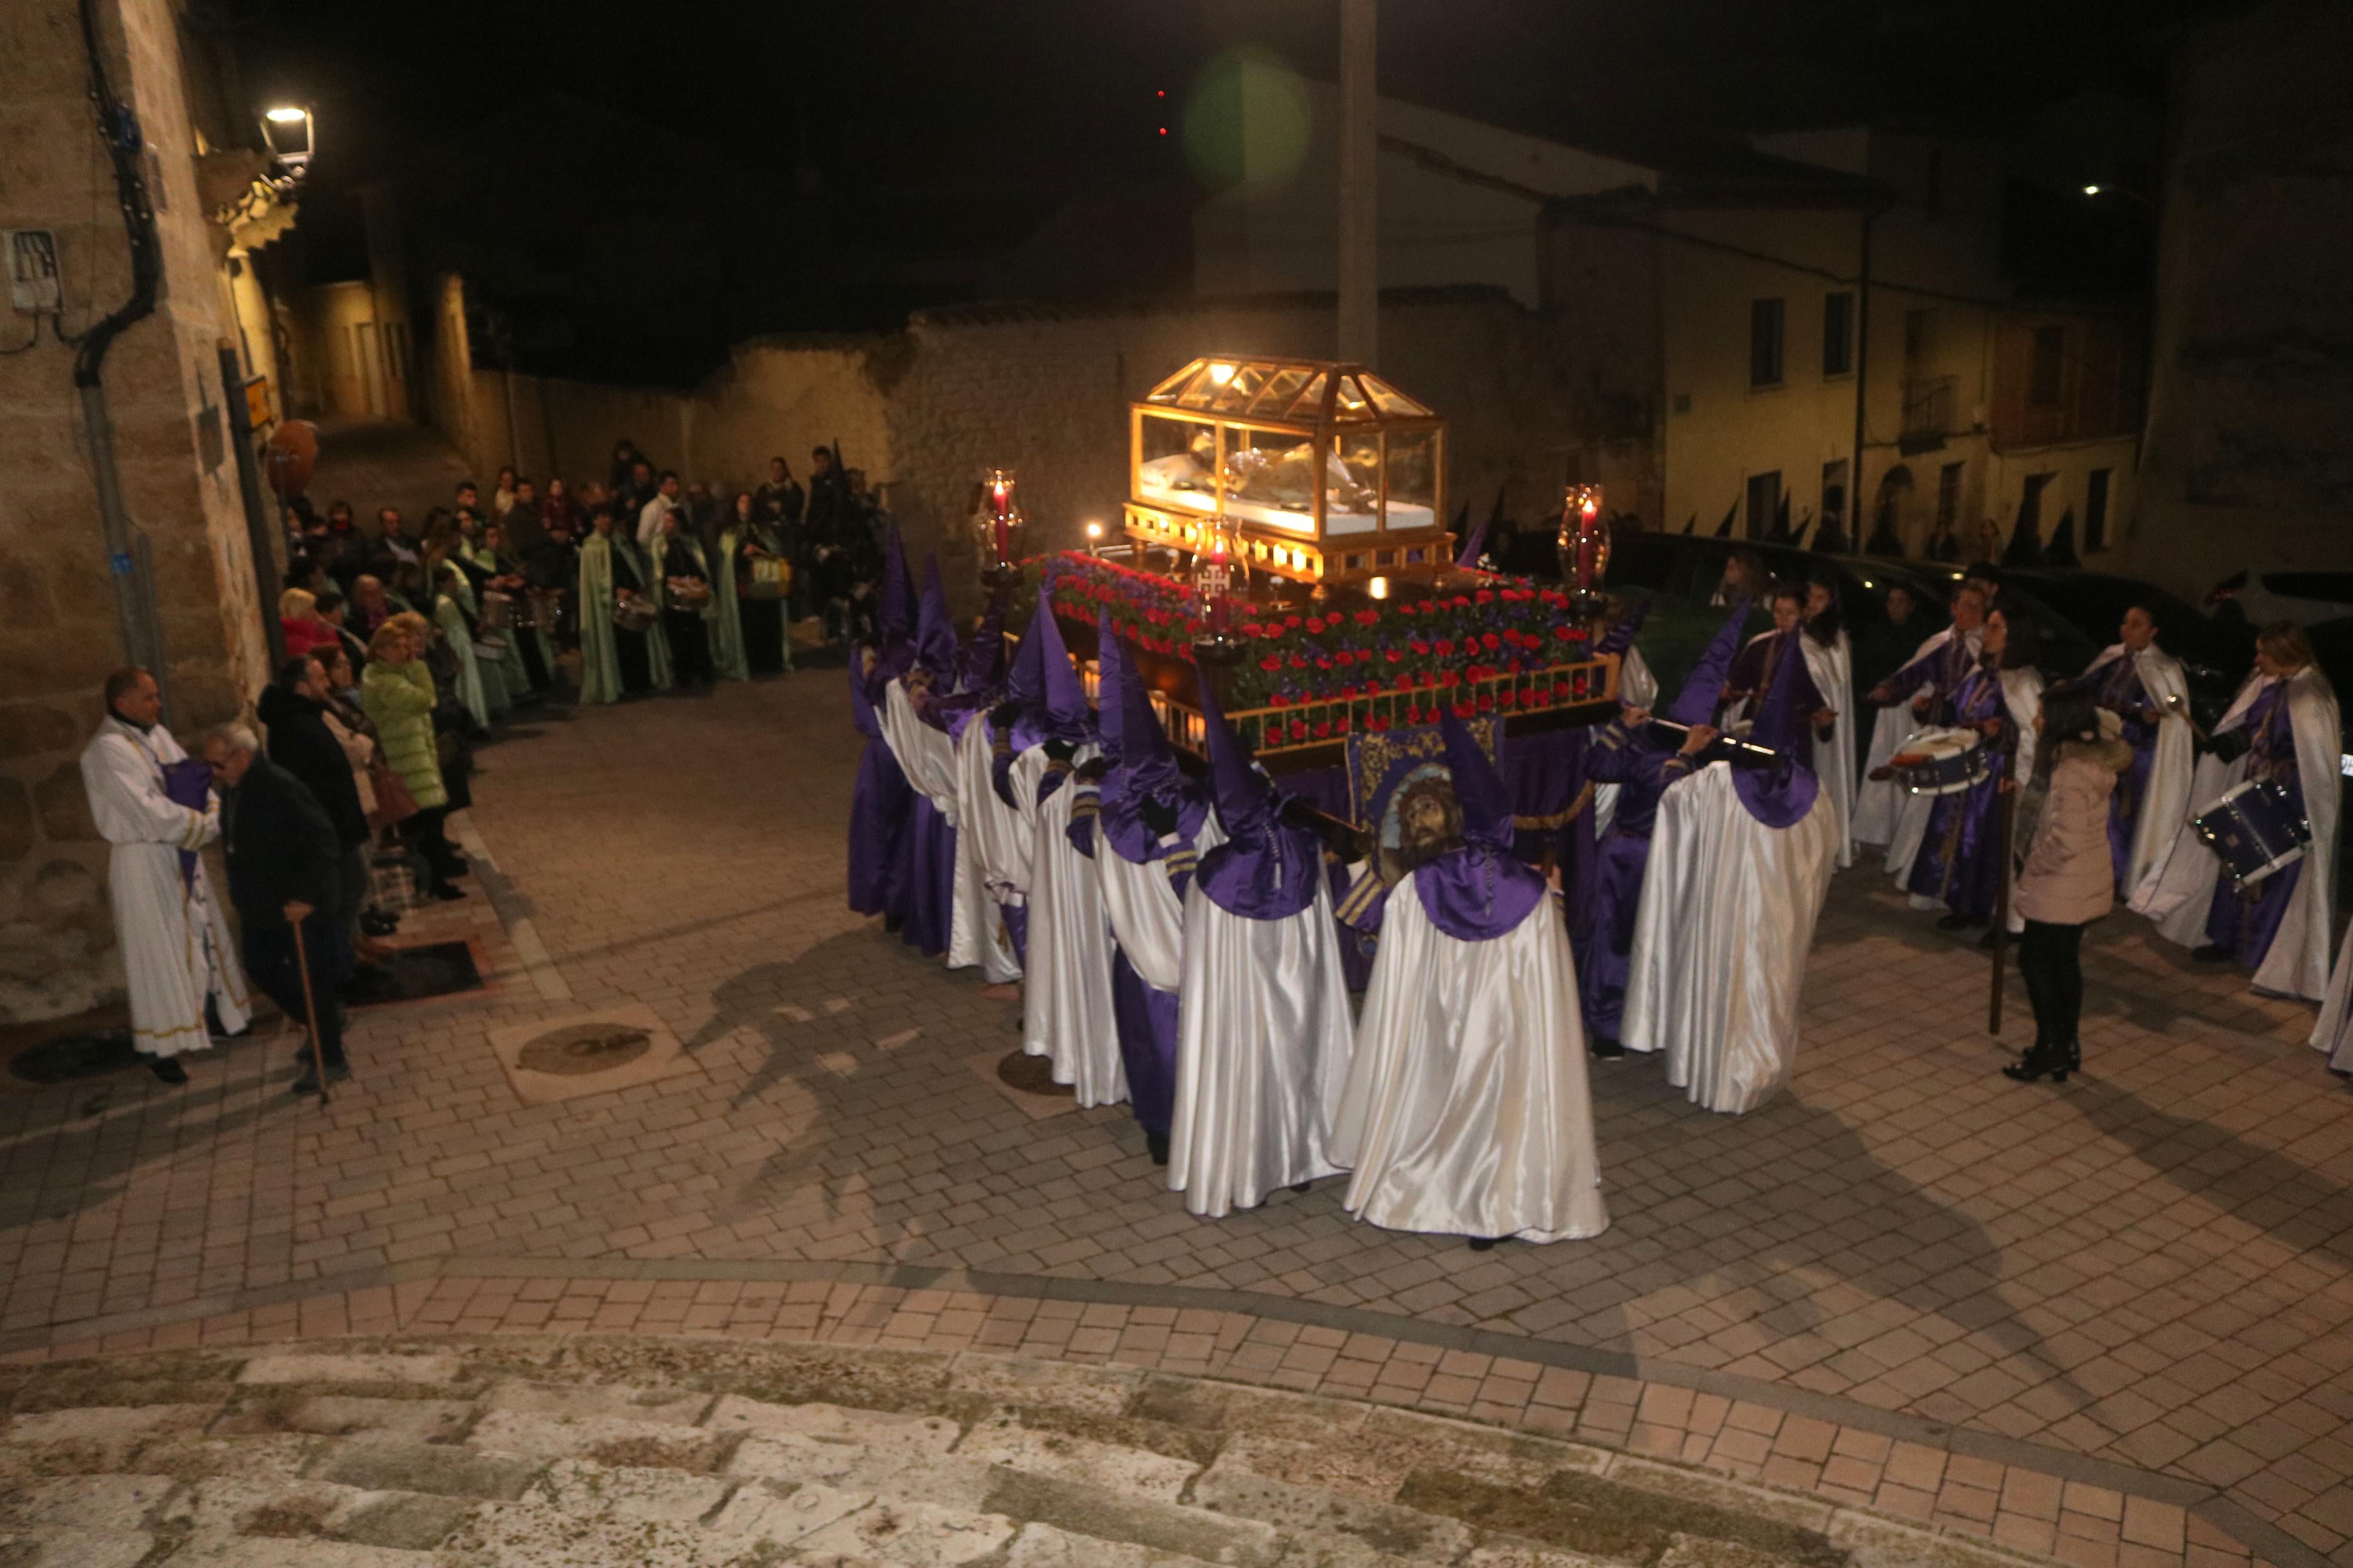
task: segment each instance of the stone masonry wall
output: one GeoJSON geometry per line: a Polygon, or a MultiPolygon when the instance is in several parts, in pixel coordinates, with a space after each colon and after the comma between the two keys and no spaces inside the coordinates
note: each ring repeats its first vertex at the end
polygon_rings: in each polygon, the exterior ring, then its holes
{"type": "MultiPolygon", "coordinates": [[[[72,379],[73,354],[44,324],[37,347],[0,357],[0,452],[6,453],[6,482],[0,492],[0,1022],[67,1014],[119,997],[121,981],[104,889],[106,852],[90,820],[76,759],[100,716],[100,683],[123,658],[89,452],[72,379]]],[[[266,677],[266,658],[233,457],[228,453],[216,350],[224,331],[214,230],[200,213],[173,6],[165,0],[100,0],[100,16],[115,89],[132,102],[147,142],[166,270],[156,312],[116,341],[104,370],[126,508],[152,545],[174,729],[184,735],[237,713],[266,677]]],[[[87,64],[74,0],[12,0],[0,20],[0,227],[46,227],[57,232],[66,288],[65,330],[79,332],[126,300],[131,287],[127,244],[88,100],[87,64]]],[[[26,342],[31,318],[0,313],[0,347],[26,342]]]]}

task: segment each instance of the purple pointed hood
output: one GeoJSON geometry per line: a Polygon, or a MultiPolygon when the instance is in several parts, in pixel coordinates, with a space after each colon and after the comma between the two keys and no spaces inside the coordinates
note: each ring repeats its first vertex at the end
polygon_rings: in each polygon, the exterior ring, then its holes
{"type": "Polygon", "coordinates": [[[1104,835],[1116,852],[1132,862],[1143,863],[1162,854],[1157,837],[1141,816],[1142,801],[1148,798],[1177,813],[1176,831],[1188,844],[1196,839],[1208,815],[1208,794],[1180,770],[1137,669],[1122,650],[1116,688],[1106,672],[1101,705],[1106,726],[1114,709],[1118,711],[1120,762],[1104,778],[1101,796],[1101,819],[1104,835]]]}
{"type": "Polygon", "coordinates": [[[932,675],[936,689],[943,691],[957,672],[958,654],[955,629],[935,557],[927,556],[914,639],[917,661],[932,675]]]}
{"type": "Polygon", "coordinates": [[[1775,672],[1748,737],[1753,743],[1770,748],[1789,759],[1784,765],[1735,766],[1732,780],[1743,807],[1762,825],[1778,828],[1792,826],[1812,808],[1820,785],[1818,775],[1797,761],[1799,728],[1805,721],[1796,709],[1799,673],[1805,668],[1802,654],[1797,643],[1798,630],[1778,634],[1789,640],[1776,665],[1775,672]]]}
{"type": "Polygon", "coordinates": [[[1039,602],[1043,614],[1034,621],[1032,630],[1039,642],[1045,738],[1078,743],[1093,738],[1091,717],[1082,681],[1071,659],[1048,596],[1041,593],[1039,602]]]}
{"type": "Polygon", "coordinates": [[[1484,550],[1488,529],[1486,521],[1482,521],[1469,531],[1455,560],[1455,566],[1463,569],[1475,569],[1484,550]]]}
{"type": "Polygon", "coordinates": [[[1242,918],[1269,921],[1289,918],[1313,906],[1324,872],[1320,843],[1312,832],[1282,823],[1274,784],[1253,768],[1252,758],[1225,720],[1209,676],[1197,667],[1213,798],[1227,840],[1201,857],[1195,883],[1206,897],[1228,912],[1242,918]]]}
{"type": "Polygon", "coordinates": [[[1052,614],[1048,597],[1041,593],[1019,645],[1005,683],[1005,700],[1033,709],[1041,707],[1045,699],[1045,643],[1041,626],[1052,623],[1052,614]]]}
{"type": "Polygon", "coordinates": [[[1127,658],[1111,622],[1108,611],[1100,613],[1097,636],[1097,668],[1096,729],[1100,737],[1101,753],[1114,767],[1124,760],[1125,721],[1124,705],[1122,700],[1127,658]]]}
{"type": "Polygon", "coordinates": [[[1502,777],[1467,726],[1451,709],[1441,710],[1440,726],[1452,786],[1461,811],[1464,837],[1472,843],[1509,849],[1515,834],[1512,800],[1502,777]]]}
{"type": "MultiPolygon", "coordinates": [[[[1415,869],[1412,880],[1424,914],[1444,933],[1460,941],[1493,941],[1516,929],[1545,897],[1545,880],[1510,854],[1515,830],[1512,798],[1494,763],[1491,762],[1466,725],[1450,710],[1441,711],[1440,725],[1452,786],[1461,812],[1465,844],[1415,869]]],[[[1497,745],[1505,744],[1497,725],[1497,745]]]]}
{"type": "Polygon", "coordinates": [[[1637,635],[1655,601],[1647,597],[1638,601],[1629,607],[1618,622],[1597,643],[1594,649],[1594,657],[1610,654],[1622,655],[1631,648],[1637,635]]]}
{"type": "Polygon", "coordinates": [[[887,647],[907,638],[913,621],[913,594],[901,533],[894,521],[888,530],[884,545],[884,560],[877,616],[881,642],[887,647]]]}
{"type": "Polygon", "coordinates": [[[1686,677],[1675,699],[1659,716],[1678,724],[1692,725],[1711,721],[1732,661],[1740,647],[1749,608],[1749,600],[1742,596],[1731,605],[1722,626],[1686,677]]]}
{"type": "Polygon", "coordinates": [[[988,605],[976,630],[960,647],[959,685],[962,691],[994,697],[1007,678],[1004,631],[1007,606],[1005,589],[1001,585],[992,591],[988,605]]]}

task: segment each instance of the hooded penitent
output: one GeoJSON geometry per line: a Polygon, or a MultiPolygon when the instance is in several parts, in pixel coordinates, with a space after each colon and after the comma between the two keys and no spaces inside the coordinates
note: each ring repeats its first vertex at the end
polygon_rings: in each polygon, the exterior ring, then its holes
{"type": "Polygon", "coordinates": [[[914,639],[915,661],[931,676],[935,692],[944,694],[957,675],[958,655],[955,630],[935,557],[927,557],[914,639]]]}
{"type": "Polygon", "coordinates": [[[1416,868],[1412,881],[1424,912],[1441,931],[1461,941],[1490,941],[1517,928],[1546,893],[1544,879],[1514,858],[1514,817],[1511,797],[1501,775],[1467,728],[1450,710],[1441,713],[1440,725],[1452,786],[1461,815],[1464,844],[1416,868]]]}
{"type": "Polygon", "coordinates": [[[1122,698],[1126,658],[1107,611],[1100,615],[1097,635],[1097,692],[1095,727],[1099,737],[1100,753],[1107,767],[1117,766],[1124,759],[1124,717],[1122,698]]]}
{"type": "Polygon", "coordinates": [[[879,594],[877,618],[881,645],[888,648],[906,639],[912,625],[914,596],[913,583],[906,562],[903,542],[896,522],[889,527],[884,546],[884,563],[879,594]]]}
{"type": "Polygon", "coordinates": [[[1176,831],[1188,846],[1197,838],[1208,814],[1208,801],[1203,790],[1181,772],[1135,667],[1123,655],[1116,696],[1106,680],[1103,710],[1107,720],[1114,703],[1119,710],[1120,763],[1103,780],[1101,799],[1101,824],[1104,836],[1118,854],[1139,864],[1161,854],[1158,837],[1143,817],[1144,801],[1176,813],[1176,831]]]}
{"type": "MultiPolygon", "coordinates": [[[[1039,643],[1044,739],[1080,744],[1092,740],[1092,717],[1081,680],[1071,659],[1046,594],[1040,594],[1040,614],[1032,619],[1031,637],[1039,643]]],[[[1025,655],[1030,639],[1025,638],[1025,655]]]]}
{"type": "Polygon", "coordinates": [[[1659,717],[1686,726],[1709,722],[1714,714],[1730,666],[1739,648],[1748,612],[1748,599],[1735,599],[1720,629],[1688,674],[1676,697],[1659,717]]]}
{"type": "MultiPolygon", "coordinates": [[[[1793,642],[1776,664],[1775,674],[1748,736],[1752,743],[1777,752],[1788,760],[1786,764],[1736,768],[1733,782],[1741,805],[1759,822],[1770,827],[1788,827],[1801,820],[1811,808],[1820,787],[1817,774],[1796,761],[1799,727],[1804,721],[1797,710],[1798,679],[1804,659],[1793,642]]],[[[1793,639],[1803,634],[1794,629],[1778,635],[1793,639]]]]}
{"type": "Polygon", "coordinates": [[[1324,871],[1320,845],[1313,832],[1283,824],[1274,784],[1253,768],[1252,757],[1226,722],[1208,673],[1197,668],[1214,801],[1229,840],[1203,855],[1196,880],[1204,895],[1226,911],[1249,920],[1281,920],[1302,912],[1314,903],[1324,871]]]}
{"type": "Polygon", "coordinates": [[[1478,567],[1481,557],[1483,552],[1488,533],[1487,523],[1483,521],[1470,530],[1455,560],[1456,567],[1463,569],[1474,569],[1478,567]]]}
{"type": "Polygon", "coordinates": [[[1635,638],[1654,601],[1645,598],[1634,603],[1595,645],[1594,657],[1615,654],[1623,655],[1632,647],[1635,638]]]}

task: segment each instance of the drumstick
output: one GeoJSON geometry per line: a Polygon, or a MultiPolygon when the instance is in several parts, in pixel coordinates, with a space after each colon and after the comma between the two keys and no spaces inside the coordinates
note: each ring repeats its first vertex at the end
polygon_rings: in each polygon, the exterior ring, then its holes
{"type": "Polygon", "coordinates": [[[2202,742],[2211,741],[2211,734],[2198,724],[2180,695],[2177,693],[2168,695],[2164,700],[2164,707],[2188,723],[2197,740],[2202,742]]]}
{"type": "MultiPolygon", "coordinates": [[[[1782,752],[1726,733],[1719,732],[1718,742],[1734,749],[1761,758],[1778,762],[1784,760],[1782,752]]],[[[1693,726],[1653,717],[1649,724],[1687,735],[1693,726]]]]}

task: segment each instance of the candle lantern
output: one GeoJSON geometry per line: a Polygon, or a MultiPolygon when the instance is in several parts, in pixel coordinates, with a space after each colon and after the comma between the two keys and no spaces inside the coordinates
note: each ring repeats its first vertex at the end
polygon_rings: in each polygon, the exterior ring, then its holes
{"type": "Polygon", "coordinates": [[[1567,485],[1556,543],[1564,582],[1573,587],[1577,616],[1588,619],[1599,614],[1602,607],[1602,587],[1609,557],[1609,539],[1603,507],[1604,492],[1601,485],[1575,483],[1567,485]]]}
{"type": "Polygon", "coordinates": [[[1021,538],[1025,521],[1016,493],[1017,480],[1013,469],[997,468],[989,469],[985,479],[986,505],[979,520],[978,551],[984,581],[994,584],[1018,576],[1021,538]]]}

